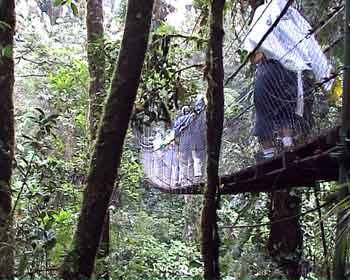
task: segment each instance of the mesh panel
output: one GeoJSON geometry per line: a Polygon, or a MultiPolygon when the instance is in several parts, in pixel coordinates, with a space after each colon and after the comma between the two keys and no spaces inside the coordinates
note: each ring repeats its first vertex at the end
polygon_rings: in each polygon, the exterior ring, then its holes
{"type": "Polygon", "coordinates": [[[158,144],[157,133],[153,132],[150,138],[139,132],[135,132],[135,136],[139,139],[140,149],[140,159],[142,163],[146,177],[150,182],[165,187],[176,187],[186,185],[190,185],[198,183],[204,180],[205,168],[205,113],[203,109],[199,112],[190,112],[190,122],[187,118],[186,122],[174,137],[169,137],[169,135],[163,135],[163,141],[161,145],[158,144]]]}

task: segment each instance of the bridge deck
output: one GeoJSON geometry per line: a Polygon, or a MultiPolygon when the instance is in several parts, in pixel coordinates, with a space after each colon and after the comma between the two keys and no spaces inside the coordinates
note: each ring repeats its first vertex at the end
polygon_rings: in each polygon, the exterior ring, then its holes
{"type": "MultiPolygon", "coordinates": [[[[312,186],[315,182],[326,181],[334,181],[338,179],[338,175],[339,163],[336,155],[340,148],[337,144],[339,141],[339,128],[338,127],[324,133],[306,144],[295,147],[293,151],[284,152],[272,159],[264,161],[260,163],[229,175],[222,176],[221,181],[220,194],[234,194],[248,192],[269,192],[281,189],[296,187],[307,187],[312,186]]],[[[158,189],[162,192],[176,194],[203,194],[204,183],[200,183],[195,185],[181,186],[175,188],[171,188],[153,183],[151,180],[146,179],[146,182],[150,187],[158,189]]]]}

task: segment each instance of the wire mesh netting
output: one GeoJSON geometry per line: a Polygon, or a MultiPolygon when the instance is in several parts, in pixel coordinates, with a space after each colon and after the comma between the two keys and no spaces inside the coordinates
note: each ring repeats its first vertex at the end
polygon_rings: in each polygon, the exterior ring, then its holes
{"type": "MultiPolygon", "coordinates": [[[[258,7],[249,27],[244,25],[238,35],[234,36],[235,43],[227,42],[225,62],[227,79],[225,85],[225,119],[221,150],[220,175],[230,174],[244,168],[275,157],[284,150],[292,150],[299,145],[303,145],[326,130],[339,124],[339,113],[341,109],[341,100],[336,98],[341,94],[340,77],[342,68],[339,57],[331,60],[326,56],[340,39],[334,42],[327,38],[331,43],[322,47],[315,37],[343,16],[343,6],[336,7],[316,26],[312,27],[291,3],[294,1],[272,0],[258,7]],[[248,57],[242,64],[235,54],[243,48],[248,52],[248,57]]],[[[171,129],[163,129],[158,125],[144,127],[143,131],[134,130],[140,149],[140,156],[146,178],[150,183],[164,187],[174,188],[196,184],[205,181],[206,151],[205,99],[200,93],[191,106],[184,106],[173,122],[171,129]]]]}

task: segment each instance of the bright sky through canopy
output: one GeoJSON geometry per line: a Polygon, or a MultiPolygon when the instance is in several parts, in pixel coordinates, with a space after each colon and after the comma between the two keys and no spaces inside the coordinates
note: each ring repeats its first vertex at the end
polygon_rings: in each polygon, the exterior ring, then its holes
{"type": "Polygon", "coordinates": [[[167,0],[168,3],[174,6],[176,10],[167,17],[168,23],[176,27],[180,27],[185,20],[186,10],[186,5],[190,5],[192,4],[192,0],[167,0]]]}

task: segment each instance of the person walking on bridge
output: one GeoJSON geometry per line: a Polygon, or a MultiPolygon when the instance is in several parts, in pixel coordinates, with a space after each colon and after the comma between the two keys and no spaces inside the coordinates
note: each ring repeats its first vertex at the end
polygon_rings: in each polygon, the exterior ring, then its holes
{"type": "MultiPolygon", "coordinates": [[[[325,89],[330,89],[332,83],[329,79],[331,72],[331,67],[319,44],[311,33],[312,28],[302,15],[293,7],[289,7],[287,12],[257,50],[251,56],[251,62],[256,65],[256,70],[254,86],[254,101],[256,116],[254,132],[262,145],[264,158],[269,158],[275,156],[274,137],[275,132],[280,134],[284,148],[290,149],[293,145],[293,138],[298,133],[309,134],[313,124],[312,112],[313,96],[310,89],[313,82],[322,82],[325,89]]],[[[257,46],[279,16],[286,5],[287,0],[272,0],[256,9],[250,29],[251,30],[244,43],[244,49],[251,53],[257,46]]]]}

